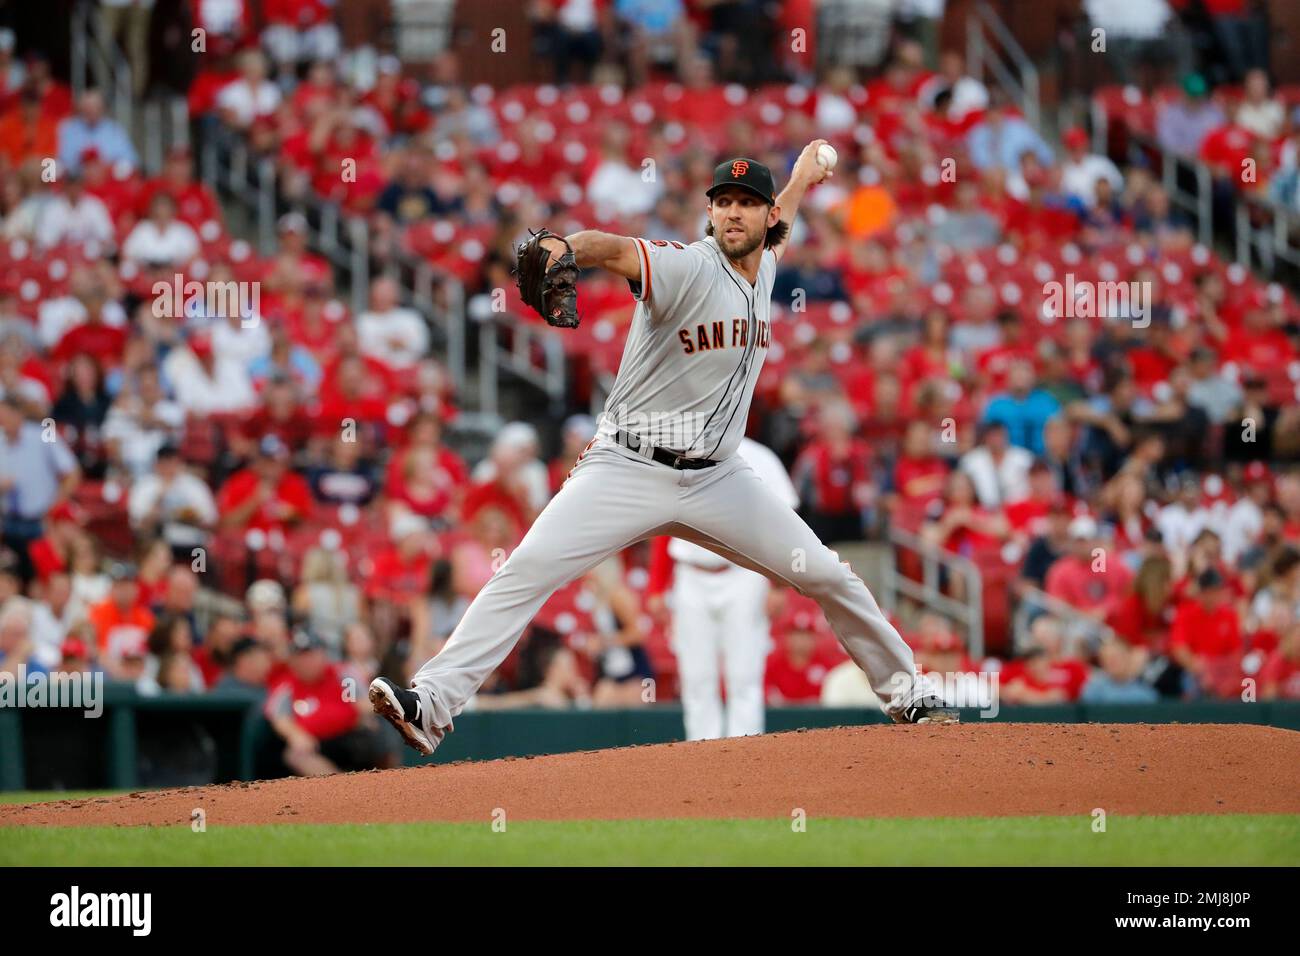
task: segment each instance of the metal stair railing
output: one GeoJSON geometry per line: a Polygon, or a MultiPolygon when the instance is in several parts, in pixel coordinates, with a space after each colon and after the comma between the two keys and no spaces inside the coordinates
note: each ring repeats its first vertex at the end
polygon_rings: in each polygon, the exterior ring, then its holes
{"type": "Polygon", "coordinates": [[[899,573],[896,561],[887,563],[882,598],[885,609],[897,613],[900,607],[900,598],[907,598],[946,618],[964,626],[966,633],[966,646],[973,660],[984,656],[983,578],[978,566],[971,560],[944,550],[924,540],[919,535],[891,526],[887,536],[895,551],[911,551],[919,555],[922,562],[922,580],[918,582],[899,573]],[[965,580],[966,601],[961,601],[944,594],[941,588],[941,571],[965,580]]]}
{"type": "MultiPolygon", "coordinates": [[[[409,303],[420,312],[445,342],[447,367],[461,401],[475,400],[479,414],[495,416],[499,405],[499,371],[506,370],[544,391],[554,403],[562,402],[566,389],[565,355],[560,333],[509,315],[497,315],[478,323],[477,395],[468,395],[467,331],[470,326],[463,284],[416,256],[402,250],[384,262],[383,271],[396,279],[409,303]],[[500,341],[505,335],[512,341],[508,349],[500,341]]],[[[201,138],[199,153],[201,178],[227,199],[240,207],[254,225],[257,246],[264,256],[274,251],[276,222],[283,207],[307,212],[310,245],[346,279],[354,315],[367,308],[372,263],[369,230],[365,217],[345,214],[338,205],[311,194],[291,201],[282,201],[274,159],[252,157],[242,137],[222,125],[201,138]]]]}
{"type": "Polygon", "coordinates": [[[994,9],[984,0],[979,0],[967,18],[967,72],[972,76],[983,81],[990,77],[1017,104],[1028,123],[1036,129],[1040,129],[1041,115],[1040,82],[1037,68],[994,9]]]}
{"type": "Polygon", "coordinates": [[[109,114],[128,131],[133,130],[134,99],[130,64],[110,36],[97,3],[92,0],[83,0],[74,5],[71,14],[70,80],[75,95],[79,95],[92,86],[97,88],[103,93],[109,114]]]}
{"type": "Polygon", "coordinates": [[[1080,640],[1096,643],[1116,638],[1117,634],[1113,629],[1070,604],[1035,587],[1026,586],[1021,589],[1020,599],[1012,616],[1013,648],[1018,652],[1028,646],[1030,627],[1037,612],[1046,613],[1060,620],[1067,639],[1080,640]]]}
{"type": "Polygon", "coordinates": [[[1294,211],[1275,200],[1239,194],[1236,198],[1235,216],[1236,250],[1236,262],[1251,269],[1256,266],[1269,277],[1275,276],[1278,262],[1287,264],[1300,275],[1300,249],[1295,242],[1300,226],[1300,220],[1294,211]],[[1259,226],[1254,225],[1256,218],[1262,222],[1259,226]]]}

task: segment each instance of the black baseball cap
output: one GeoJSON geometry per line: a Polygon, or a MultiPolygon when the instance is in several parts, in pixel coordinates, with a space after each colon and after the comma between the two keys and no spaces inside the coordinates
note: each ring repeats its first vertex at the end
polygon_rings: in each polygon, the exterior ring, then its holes
{"type": "Polygon", "coordinates": [[[711,199],[716,192],[725,187],[736,186],[749,190],[767,203],[775,204],[775,194],[774,181],[770,169],[762,163],[742,157],[725,160],[716,167],[712,185],[706,194],[711,199]]]}
{"type": "Polygon", "coordinates": [[[316,633],[305,628],[299,628],[294,630],[291,636],[290,646],[293,653],[303,652],[325,648],[325,643],[316,633]]]}

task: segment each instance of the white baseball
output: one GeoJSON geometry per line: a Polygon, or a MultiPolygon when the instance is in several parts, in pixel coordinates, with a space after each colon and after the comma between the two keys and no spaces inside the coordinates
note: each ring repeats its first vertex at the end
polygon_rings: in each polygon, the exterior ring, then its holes
{"type": "Polygon", "coordinates": [[[823,143],[818,148],[816,156],[817,161],[829,171],[834,169],[838,161],[838,155],[834,147],[829,144],[823,143]]]}

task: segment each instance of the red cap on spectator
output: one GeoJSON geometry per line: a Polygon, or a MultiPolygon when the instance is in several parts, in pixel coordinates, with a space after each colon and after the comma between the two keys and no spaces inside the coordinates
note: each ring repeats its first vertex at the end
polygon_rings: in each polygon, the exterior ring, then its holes
{"type": "Polygon", "coordinates": [[[1072,127],[1065,132],[1063,136],[1063,141],[1066,147],[1072,149],[1085,148],[1088,144],[1088,137],[1085,131],[1079,127],[1072,127]]]}
{"type": "Polygon", "coordinates": [[[62,644],[60,650],[62,658],[65,660],[72,658],[83,658],[88,656],[86,644],[78,638],[67,638],[62,644]]]}
{"type": "Polygon", "coordinates": [[[101,159],[99,150],[93,146],[89,146],[82,151],[80,158],[83,163],[97,162],[101,159]]]}
{"type": "Polygon", "coordinates": [[[938,632],[917,638],[923,649],[933,651],[950,651],[961,650],[963,646],[961,639],[954,633],[948,630],[938,632]]]}
{"type": "Polygon", "coordinates": [[[814,634],[821,633],[824,629],[824,620],[819,614],[815,614],[803,609],[796,609],[785,614],[774,629],[778,634],[787,634],[793,631],[797,631],[814,634]]]}
{"type": "Polygon", "coordinates": [[[1248,463],[1244,470],[1244,479],[1247,483],[1268,482],[1272,482],[1272,474],[1267,464],[1261,461],[1255,461],[1248,463]]]}

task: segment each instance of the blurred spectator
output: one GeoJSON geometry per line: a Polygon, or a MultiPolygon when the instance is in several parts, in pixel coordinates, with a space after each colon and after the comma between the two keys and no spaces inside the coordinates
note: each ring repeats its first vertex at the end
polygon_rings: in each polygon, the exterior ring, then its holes
{"type": "Polygon", "coordinates": [[[1106,622],[1125,642],[1135,647],[1144,648],[1157,655],[1164,654],[1173,615],[1173,568],[1168,558],[1162,553],[1146,557],[1140,565],[1127,593],[1108,616],[1106,622]]]}
{"type": "Polygon", "coordinates": [[[159,372],[156,367],[150,366],[138,370],[131,382],[121,387],[106,416],[103,427],[103,437],[114,460],[119,462],[133,478],[150,473],[155,458],[164,445],[172,443],[179,437],[185,414],[178,404],[167,397],[162,388],[159,372]]]}
{"type": "Polygon", "coordinates": [[[534,33],[533,49],[538,58],[552,61],[555,81],[561,84],[590,81],[592,69],[601,57],[603,46],[601,18],[606,5],[599,0],[540,0],[530,5],[529,13],[534,33]]]}
{"type": "MultiPolygon", "coordinates": [[[[252,637],[243,634],[242,621],[231,613],[219,613],[213,617],[204,638],[203,644],[194,651],[194,660],[202,672],[207,686],[214,687],[232,665],[234,649],[242,639],[253,641],[252,637]]],[[[268,676],[276,662],[268,647],[254,641],[265,654],[266,673],[263,680],[268,676]]]]}
{"type": "Polygon", "coordinates": [[[340,437],[329,446],[328,458],[323,464],[311,467],[307,475],[315,500],[324,504],[360,508],[370,503],[379,493],[379,485],[374,466],[363,453],[361,443],[340,437]]]}
{"type": "Polygon", "coordinates": [[[301,579],[293,594],[292,607],[295,614],[311,632],[317,635],[332,654],[338,656],[343,650],[345,632],[363,619],[365,609],[361,592],[348,578],[344,554],[319,547],[307,552],[303,559],[301,579]]]}
{"type": "Polygon", "coordinates": [[[1276,635],[1289,630],[1296,622],[1300,622],[1300,552],[1292,547],[1285,547],[1278,552],[1272,563],[1267,584],[1258,590],[1249,604],[1249,619],[1257,629],[1267,629],[1276,635]]]}
{"type": "Polygon", "coordinates": [[[69,572],[75,542],[82,533],[81,527],[84,517],[82,510],[69,501],[63,501],[49,510],[45,522],[45,535],[29,544],[29,556],[36,576],[42,582],[48,582],[52,575],[69,572]]]}
{"type": "Polygon", "coordinates": [[[1300,622],[1290,627],[1281,639],[1277,648],[1268,656],[1258,672],[1257,678],[1260,689],[1259,700],[1277,700],[1300,701],[1300,622]]]}
{"type": "MultiPolygon", "coordinates": [[[[933,107],[938,107],[942,97],[946,102],[945,114],[948,120],[960,127],[972,117],[978,117],[989,105],[989,93],[987,87],[977,79],[967,73],[964,57],[957,50],[945,50],[939,57],[939,71],[920,88],[919,99],[933,107]]],[[[934,0],[921,0],[932,4],[934,0]]]]}
{"type": "Polygon", "coordinates": [[[214,194],[209,186],[195,178],[192,154],[188,146],[178,145],[169,150],[161,174],[146,181],[141,185],[136,207],[140,212],[147,214],[151,207],[154,196],[164,192],[172,198],[178,219],[196,230],[202,229],[207,222],[221,223],[223,218],[221,209],[214,194]]]}
{"type": "Polygon", "coordinates": [[[196,257],[200,248],[200,242],[193,228],[176,217],[176,202],[168,193],[157,191],[150,202],[148,216],[140,221],[131,231],[124,242],[122,252],[124,258],[143,266],[177,266],[185,264],[196,257]]]}
{"type": "Polygon", "coordinates": [[[26,420],[17,396],[5,395],[0,401],[0,513],[3,517],[3,542],[16,551],[23,563],[24,577],[28,577],[27,546],[42,535],[42,522],[48,510],[72,494],[81,477],[74,456],[56,434],[46,435],[45,429],[35,422],[26,420]]]}
{"type": "Polygon", "coordinates": [[[154,0],[99,0],[105,27],[110,38],[120,44],[126,55],[130,67],[134,96],[141,99],[148,86],[149,74],[149,36],[154,0]]]}
{"type": "Polygon", "coordinates": [[[977,170],[982,171],[997,168],[1008,174],[1020,171],[1022,155],[1032,152],[1043,166],[1050,166],[1055,158],[1050,148],[1037,132],[1021,117],[1012,113],[1006,104],[994,104],[981,122],[971,129],[966,142],[971,161],[977,170]]]}
{"type": "Polygon", "coordinates": [[[681,70],[689,60],[699,56],[694,50],[695,32],[681,0],[613,0],[613,10],[623,35],[622,44],[630,79],[637,85],[649,79],[653,70],[674,62],[681,70]]]}
{"type": "MultiPolygon", "coordinates": [[[[376,209],[386,214],[399,226],[406,226],[452,211],[454,204],[444,202],[432,187],[432,157],[425,149],[412,145],[400,154],[396,174],[376,200],[376,209]]],[[[372,284],[372,298],[375,292],[372,284]]]]}
{"type": "Polygon", "coordinates": [[[1182,81],[1180,98],[1161,105],[1157,113],[1156,138],[1161,148],[1183,156],[1199,156],[1204,139],[1214,130],[1226,125],[1226,117],[1219,105],[1209,98],[1209,86],[1200,74],[1188,74],[1182,81]]]}
{"type": "Polygon", "coordinates": [[[210,533],[218,521],[218,512],[212,492],[203,480],[186,469],[175,446],[165,445],[158,450],[153,473],[138,478],[131,487],[127,508],[133,528],[142,538],[159,534],[180,560],[190,560],[193,549],[206,547],[210,533]]]}
{"type": "Polygon", "coordinates": [[[251,465],[233,474],[218,492],[217,503],[222,527],[266,531],[275,530],[284,531],[307,515],[311,508],[310,490],[305,480],[289,468],[289,450],[278,437],[269,434],[260,443],[257,457],[251,465]]]}
{"type": "Polygon", "coordinates": [[[660,179],[656,176],[646,179],[644,168],[635,168],[628,162],[629,132],[623,124],[615,123],[605,127],[601,134],[598,157],[586,184],[587,200],[600,209],[619,216],[630,216],[646,214],[654,207],[661,190],[660,179]]]}
{"type": "Polygon", "coordinates": [[[272,115],[280,105],[281,95],[279,88],[267,78],[266,60],[258,50],[246,50],[239,56],[239,77],[222,88],[215,101],[225,122],[237,129],[247,129],[259,118],[272,115]]]}
{"type": "Polygon", "coordinates": [[[1168,62],[1172,55],[1165,30],[1173,14],[1167,0],[1084,0],[1084,8],[1093,27],[1104,32],[1106,58],[1120,82],[1130,84],[1142,78],[1149,87],[1152,78],[1151,70],[1168,62]]]}
{"type": "Polygon", "coordinates": [[[205,688],[202,672],[191,657],[194,644],[190,622],[184,617],[170,617],[159,620],[152,629],[147,640],[148,654],[143,675],[136,683],[145,693],[156,693],[160,690],[201,694],[205,688]]]}
{"type": "Polygon", "coordinates": [[[330,661],[319,638],[304,629],[293,633],[287,669],[270,687],[265,709],[267,719],[282,742],[283,750],[279,755],[291,773],[307,776],[332,774],[344,770],[375,769],[384,760],[384,749],[376,730],[359,724],[360,711],[343,697],[340,672],[330,661]]]}
{"type": "Polygon", "coordinates": [[[111,586],[107,599],[89,608],[86,616],[95,629],[99,658],[109,675],[124,680],[137,680],[142,675],[149,635],[155,624],[153,615],[139,600],[140,591],[137,568],[133,565],[115,561],[108,570],[111,586]]]}
{"type": "Polygon", "coordinates": [[[96,155],[105,162],[115,166],[121,165],[129,169],[137,166],[137,156],[128,134],[116,121],[106,116],[104,98],[97,89],[85,90],[78,100],[76,114],[61,121],[58,132],[58,151],[59,165],[64,174],[80,170],[87,151],[93,149],[96,155]]]}
{"type": "Polygon", "coordinates": [[[271,671],[272,659],[265,647],[252,638],[242,637],[234,641],[229,650],[227,666],[212,688],[219,692],[233,690],[253,692],[260,697],[265,697],[266,684],[271,671]]]}
{"type": "Polygon", "coordinates": [[[85,476],[91,479],[102,479],[107,465],[102,430],[110,402],[99,366],[91,354],[81,353],[74,356],[65,368],[66,383],[51,411],[53,417],[60,425],[64,436],[72,449],[85,476]]]}
{"type": "Polygon", "coordinates": [[[25,668],[28,674],[45,673],[47,669],[39,663],[34,654],[35,648],[31,633],[32,617],[30,602],[10,599],[0,609],[0,668],[17,678],[20,668],[25,668]]]}
{"type": "MultiPolygon", "coordinates": [[[[933,517],[922,529],[923,536],[928,542],[965,557],[970,557],[977,551],[997,544],[1008,536],[1009,524],[998,507],[985,507],[979,500],[973,480],[966,471],[956,470],[949,474],[942,499],[933,503],[929,511],[933,517]]],[[[948,582],[954,598],[964,599],[965,578],[955,576],[948,582]]]]}
{"type": "Polygon", "coordinates": [[[404,607],[427,586],[436,546],[433,540],[429,522],[424,517],[396,508],[389,522],[390,545],[373,557],[373,571],[368,577],[365,594],[369,598],[404,607]]]}
{"type": "Polygon", "coordinates": [[[58,152],[58,130],[59,118],[42,109],[42,95],[34,86],[26,85],[20,91],[16,103],[0,115],[0,157],[6,158],[11,168],[16,169],[31,160],[41,160],[56,157],[58,152]]]}
{"type": "Polygon", "coordinates": [[[1268,66],[1268,38],[1266,21],[1257,4],[1250,0],[1201,0],[1210,17],[1212,29],[1223,59],[1219,67],[1225,82],[1238,82],[1253,68],[1266,70],[1268,66]]]}
{"type": "Polygon", "coordinates": [[[1078,699],[1089,676],[1089,670],[1085,662],[1067,650],[1061,624],[1055,617],[1043,614],[1036,617],[1030,627],[1029,644],[1021,657],[1006,664],[999,674],[1001,699],[1008,704],[1068,703],[1078,699]]]}
{"type": "Polygon", "coordinates": [[[365,625],[358,621],[352,623],[346,628],[339,653],[342,659],[340,673],[344,681],[351,681],[351,688],[360,697],[365,697],[363,692],[379,673],[381,663],[377,657],[374,637],[365,625]]]}
{"type": "Polygon", "coordinates": [[[103,358],[100,349],[105,349],[115,357],[120,356],[127,318],[125,310],[118,300],[122,293],[120,285],[115,282],[115,271],[104,262],[103,267],[93,266],[74,268],[70,276],[66,295],[46,299],[39,307],[37,315],[41,345],[57,349],[68,332],[88,322],[97,330],[94,341],[81,343],[69,338],[68,357],[89,346],[103,358]],[[118,331],[107,331],[104,327],[118,331]]]}
{"type": "Polygon", "coordinates": [[[501,565],[520,538],[517,527],[506,510],[494,503],[486,502],[471,510],[467,503],[463,520],[469,535],[454,547],[451,553],[452,582],[455,593],[469,599],[473,598],[501,565]]]}
{"type": "Polygon", "coordinates": [[[378,359],[392,369],[404,369],[412,366],[427,354],[429,347],[429,331],[424,319],[416,310],[399,305],[400,290],[396,282],[388,277],[379,277],[372,282],[370,290],[370,309],[357,317],[357,331],[363,354],[378,359]]]}
{"type": "Polygon", "coordinates": [[[245,410],[255,403],[255,395],[247,372],[237,361],[220,360],[215,356],[211,336],[205,333],[198,333],[190,337],[185,344],[172,349],[162,363],[162,370],[176,401],[186,413],[205,415],[245,410]]]}
{"type": "Polygon", "coordinates": [[[1080,699],[1083,703],[1109,705],[1114,704],[1153,704],[1160,698],[1155,688],[1141,679],[1147,660],[1144,651],[1117,640],[1108,640],[1103,642],[1098,652],[1099,667],[1092,672],[1081,692],[1080,699]]]}
{"type": "Polygon", "coordinates": [[[550,498],[547,466],[539,459],[540,443],[536,430],[529,424],[522,422],[511,422],[501,429],[493,442],[488,458],[479,463],[472,473],[473,480],[480,485],[492,483],[499,485],[531,514],[541,509],[550,498]]]}
{"type": "Polygon", "coordinates": [[[1197,596],[1183,601],[1178,607],[1172,625],[1169,646],[1170,657],[1192,678],[1203,693],[1211,696],[1234,697],[1241,693],[1243,643],[1239,618],[1222,574],[1214,568],[1207,568],[1196,578],[1197,596]]]}
{"type": "Polygon", "coordinates": [[[1018,583],[1021,588],[1026,585],[1045,590],[1048,571],[1066,551],[1069,545],[1069,526],[1071,522],[1071,512],[1062,500],[1048,508],[1042,533],[1032,538],[1021,567],[1018,583]]]}
{"type": "Polygon", "coordinates": [[[765,676],[765,697],[769,705],[812,703],[820,698],[822,684],[835,662],[819,650],[815,624],[807,612],[794,617],[785,629],[779,626],[774,630],[784,630],[784,637],[778,641],[777,648],[767,658],[765,676]]]}
{"type": "Polygon", "coordinates": [[[1046,577],[1046,593],[1101,621],[1115,611],[1123,600],[1133,575],[1116,555],[1110,555],[1102,545],[1096,520],[1087,516],[1079,516],[1070,523],[1068,532],[1070,542],[1068,552],[1052,565],[1046,577]]]}
{"type": "Polygon", "coordinates": [[[611,557],[594,568],[584,578],[584,588],[593,600],[589,613],[595,626],[594,632],[587,635],[585,651],[594,660],[596,672],[591,702],[596,707],[620,707],[639,706],[654,698],[645,691],[654,683],[655,673],[646,650],[641,601],[637,595],[623,580],[621,560],[611,557]]]}
{"type": "Polygon", "coordinates": [[[978,444],[963,456],[958,465],[959,470],[970,478],[975,488],[981,506],[987,509],[997,509],[1009,503],[1023,500],[1029,493],[1029,473],[1034,461],[1033,455],[1026,448],[1008,444],[1009,430],[1004,420],[993,418],[981,426],[978,444]]]}
{"type": "Polygon", "coordinates": [[[950,208],[944,209],[932,231],[932,238],[957,250],[970,250],[995,246],[1002,234],[1001,223],[980,203],[981,197],[979,187],[975,182],[963,181],[957,187],[954,202],[950,208]]]}
{"type": "Polygon", "coordinates": [[[942,496],[948,469],[947,463],[935,453],[933,429],[926,421],[916,420],[908,424],[901,453],[895,460],[893,478],[893,489],[898,498],[909,506],[927,506],[942,496]]]}
{"type": "Polygon", "coordinates": [[[1246,73],[1242,101],[1238,107],[1235,117],[1236,124],[1263,140],[1275,140],[1282,130],[1285,120],[1284,103],[1271,92],[1267,73],[1261,69],[1253,69],[1246,73]]]}
{"type": "Polygon", "coordinates": [[[807,445],[792,468],[792,479],[809,524],[823,541],[859,541],[878,494],[873,478],[871,450],[862,439],[855,437],[855,420],[851,409],[844,401],[834,401],[823,404],[818,415],[818,437],[807,445]]]}
{"type": "Polygon", "coordinates": [[[68,170],[63,177],[63,190],[51,198],[43,208],[35,236],[38,245],[47,248],[66,243],[98,243],[110,248],[115,242],[115,231],[109,210],[101,200],[85,190],[83,176],[80,170],[68,170]]]}
{"type": "Polygon", "coordinates": [[[334,21],[334,0],[264,0],[262,13],[265,26],[262,33],[262,42],[274,61],[282,67],[291,67],[296,64],[312,60],[336,60],[341,49],[339,29],[334,21]]]}
{"type": "Polygon", "coordinates": [[[1064,133],[1063,140],[1067,153],[1061,169],[1061,190],[1067,197],[1078,201],[1084,209],[1090,208],[1096,203],[1099,180],[1107,182],[1116,194],[1123,190],[1124,180],[1119,170],[1109,158],[1103,155],[1090,153],[1087,134],[1081,127],[1073,127],[1064,133]]]}

